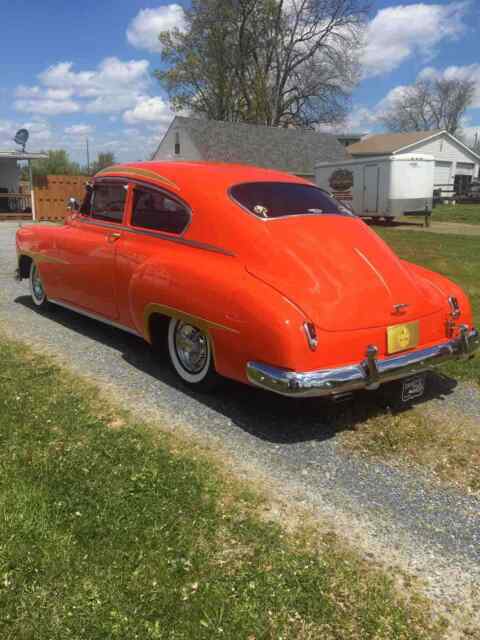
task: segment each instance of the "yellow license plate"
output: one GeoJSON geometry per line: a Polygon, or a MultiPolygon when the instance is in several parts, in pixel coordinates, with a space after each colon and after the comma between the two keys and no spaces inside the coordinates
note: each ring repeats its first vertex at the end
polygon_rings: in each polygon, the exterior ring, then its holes
{"type": "Polygon", "coordinates": [[[387,352],[391,354],[395,353],[416,347],[419,341],[419,325],[418,321],[411,322],[387,327],[387,352]]]}

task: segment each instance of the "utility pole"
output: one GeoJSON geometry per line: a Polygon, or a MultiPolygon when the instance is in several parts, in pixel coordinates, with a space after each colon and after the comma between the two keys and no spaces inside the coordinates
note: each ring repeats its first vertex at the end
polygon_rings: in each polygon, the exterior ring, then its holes
{"type": "Polygon", "coordinates": [[[90,165],[89,146],[89,140],[87,136],[86,141],[86,150],[87,168],[87,173],[91,172],[90,171],[90,165]]]}

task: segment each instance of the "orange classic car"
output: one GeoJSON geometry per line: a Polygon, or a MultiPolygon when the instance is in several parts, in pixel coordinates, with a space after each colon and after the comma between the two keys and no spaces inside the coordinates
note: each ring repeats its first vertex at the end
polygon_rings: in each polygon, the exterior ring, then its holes
{"type": "Polygon", "coordinates": [[[169,163],[145,162],[112,166],[98,173],[87,187],[82,206],[74,202],[63,226],[27,225],[17,231],[18,279],[29,279],[32,299],[35,306],[60,305],[136,334],[153,345],[166,344],[172,367],[186,384],[205,391],[212,386],[219,375],[289,396],[337,396],[361,389],[374,390],[387,381],[402,380],[406,400],[423,392],[422,372],[451,359],[470,358],[480,342],[466,294],[457,285],[442,276],[400,259],[374,231],[325,191],[300,178],[277,171],[245,166],[179,162],[169,163]]]}

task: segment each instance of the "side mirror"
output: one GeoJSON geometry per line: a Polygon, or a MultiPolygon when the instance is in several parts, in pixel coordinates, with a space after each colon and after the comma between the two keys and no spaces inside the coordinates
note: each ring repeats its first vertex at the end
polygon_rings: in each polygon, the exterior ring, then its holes
{"type": "Polygon", "coordinates": [[[78,211],[80,207],[79,203],[74,197],[70,197],[68,201],[67,209],[70,211],[78,211]]]}

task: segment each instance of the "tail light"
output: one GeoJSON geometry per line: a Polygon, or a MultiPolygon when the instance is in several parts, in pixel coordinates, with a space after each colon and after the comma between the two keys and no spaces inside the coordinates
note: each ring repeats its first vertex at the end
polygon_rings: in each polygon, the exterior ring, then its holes
{"type": "Polygon", "coordinates": [[[318,345],[318,340],[315,325],[310,322],[304,322],[304,329],[309,347],[313,351],[315,351],[318,345]]]}
{"type": "Polygon", "coordinates": [[[458,300],[455,296],[452,296],[448,298],[448,300],[451,310],[450,314],[453,319],[458,319],[461,313],[460,306],[458,300]]]}

